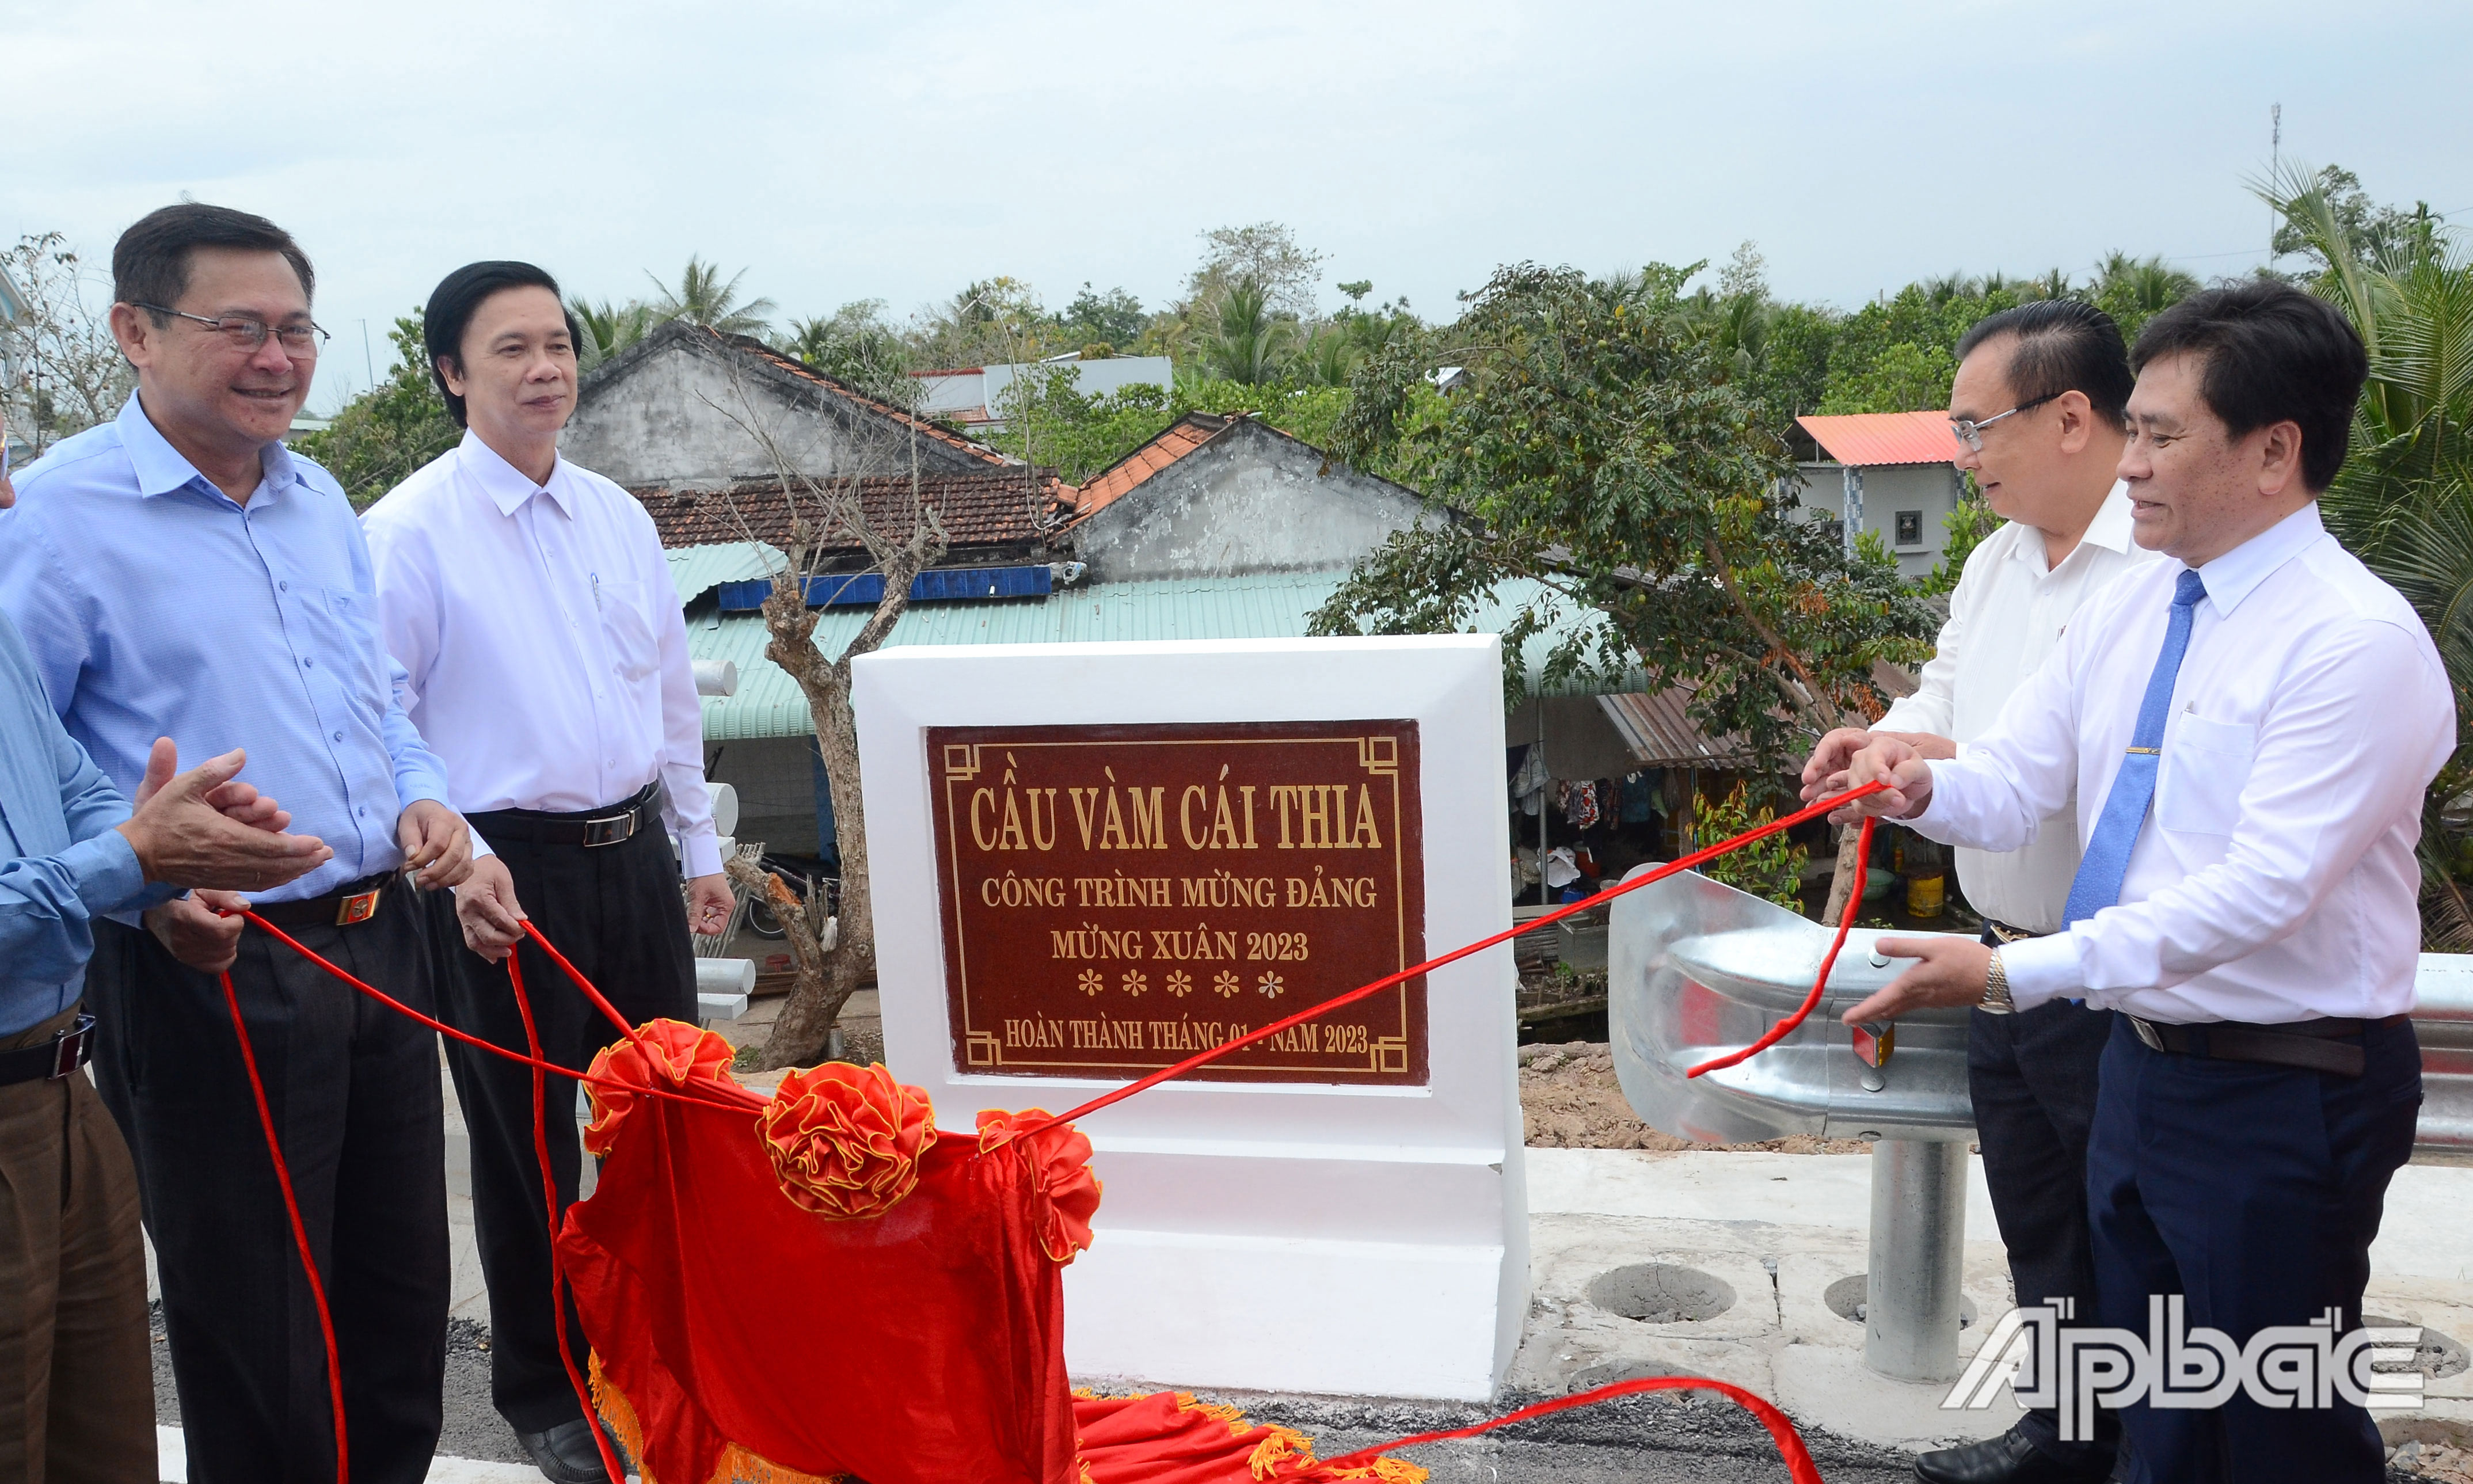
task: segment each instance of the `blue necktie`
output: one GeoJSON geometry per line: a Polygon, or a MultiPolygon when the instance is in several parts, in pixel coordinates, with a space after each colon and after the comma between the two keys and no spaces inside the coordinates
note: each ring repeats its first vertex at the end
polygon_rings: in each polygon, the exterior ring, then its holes
{"type": "Polygon", "coordinates": [[[2177,675],[2193,627],[2195,605],[2206,594],[2198,572],[2186,568],[2177,579],[2165,639],[2139,710],[2132,742],[2112,783],[2101,813],[2086,845],[2067,900],[2064,921],[2073,923],[2117,903],[2129,860],[2157,786],[2162,743],[2177,675]]]}

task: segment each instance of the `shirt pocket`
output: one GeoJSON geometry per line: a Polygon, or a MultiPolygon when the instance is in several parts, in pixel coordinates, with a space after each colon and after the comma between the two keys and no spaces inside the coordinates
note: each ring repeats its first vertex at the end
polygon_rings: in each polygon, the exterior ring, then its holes
{"type": "Polygon", "coordinates": [[[2192,713],[2183,713],[2168,735],[2164,749],[2156,809],[2158,824],[2164,828],[2192,833],[2230,836],[2238,817],[2240,796],[2250,775],[2257,741],[2254,725],[2212,721],[2192,713]]]}
{"type": "Polygon", "coordinates": [[[655,675],[660,663],[659,639],[647,615],[640,585],[632,581],[603,579],[599,585],[600,619],[611,662],[618,682],[632,688],[641,686],[655,675]]]}
{"type": "Polygon", "coordinates": [[[320,652],[326,662],[337,664],[348,698],[356,710],[372,720],[384,711],[391,696],[389,685],[384,682],[376,620],[376,599],[348,587],[320,588],[316,601],[308,605],[310,611],[324,620],[320,627],[320,652]]]}

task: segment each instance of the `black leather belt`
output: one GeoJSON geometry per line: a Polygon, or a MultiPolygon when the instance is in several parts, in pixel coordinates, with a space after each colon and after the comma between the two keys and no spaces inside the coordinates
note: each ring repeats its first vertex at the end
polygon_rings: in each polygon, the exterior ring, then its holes
{"type": "Polygon", "coordinates": [[[1994,946],[2044,937],[2049,934],[2020,928],[1986,917],[1983,921],[1983,929],[1994,946]]]}
{"type": "Polygon", "coordinates": [[[51,1041],[0,1053],[0,1085],[13,1085],[39,1079],[58,1081],[68,1076],[90,1060],[96,1023],[95,1016],[81,1012],[72,1027],[57,1032],[51,1041]]]}
{"type": "Polygon", "coordinates": [[[2374,1020],[2345,1017],[2328,1017],[2270,1025],[2230,1021],[2177,1024],[2151,1021],[2133,1016],[2125,1017],[2141,1041],[2155,1051],[2206,1058],[2293,1066],[2358,1078],[2365,1072],[2365,1055],[2363,1045],[2342,1043],[2344,1039],[2363,1035],[2367,1029],[2404,1022],[2411,1017],[2399,1015],[2374,1020]]]}
{"type": "Polygon", "coordinates": [[[391,873],[381,873],[351,882],[334,892],[311,898],[276,902],[253,902],[251,909],[269,922],[278,927],[352,926],[373,920],[386,890],[393,884],[391,873]]]}
{"type": "Polygon", "coordinates": [[[658,826],[663,799],[663,787],[657,779],[622,802],[602,808],[567,813],[515,809],[476,812],[466,816],[472,828],[493,845],[502,840],[597,848],[622,844],[643,830],[658,826]]]}

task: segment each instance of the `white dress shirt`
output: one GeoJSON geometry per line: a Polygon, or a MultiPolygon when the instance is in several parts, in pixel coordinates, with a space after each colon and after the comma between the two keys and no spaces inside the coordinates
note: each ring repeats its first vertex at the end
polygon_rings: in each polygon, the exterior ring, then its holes
{"type": "MultiPolygon", "coordinates": [[[[1964,747],[1991,728],[2010,695],[2044,662],[2081,606],[2114,578],[2157,555],[2135,544],[2126,485],[2116,483],[2073,551],[2055,566],[2048,565],[2044,532],[2020,522],[2006,522],[1970,552],[1950,600],[1950,615],[1940,632],[1934,658],[1923,669],[1917,693],[1898,700],[1872,729],[1947,736],[1964,747]]],[[[2031,842],[2014,850],[1994,853],[1962,847],[1954,851],[1957,877],[1967,899],[1978,911],[2006,925],[2041,934],[2058,930],[2079,854],[2076,819],[2066,798],[2031,842]]]]}
{"type": "MultiPolygon", "coordinates": [[[[2165,1022],[2287,1022],[2319,1017],[2380,1017],[2411,1010],[2420,935],[2416,850],[2424,791],[2456,742],[2454,697],[2427,630],[2406,601],[2324,533],[2315,503],[2197,570],[2204,584],[2165,730],[2156,793],[2132,852],[2118,902],[2060,933],[2001,949],[2011,992],[2020,1009],[2069,996],[2165,1022]]],[[[2092,831],[2134,730],[2138,709],[2162,648],[2180,562],[2165,560],[2138,567],[2086,603],[2052,657],[2012,698],[1996,724],[1957,760],[1932,763],[1933,790],[1913,826],[1931,838],[1995,850],[2016,850],[2076,791],[2080,837],[2092,831]]]]}
{"type": "Polygon", "coordinates": [[[575,813],[619,802],[658,778],[666,785],[665,823],[679,840],[688,875],[722,870],[702,761],[702,717],[683,618],[654,523],[639,502],[610,481],[560,457],[546,486],[537,486],[468,430],[460,445],[423,467],[371,507],[361,518],[374,563],[382,640],[409,675],[406,710],[446,766],[452,804],[465,813],[510,808],[575,813]]]}

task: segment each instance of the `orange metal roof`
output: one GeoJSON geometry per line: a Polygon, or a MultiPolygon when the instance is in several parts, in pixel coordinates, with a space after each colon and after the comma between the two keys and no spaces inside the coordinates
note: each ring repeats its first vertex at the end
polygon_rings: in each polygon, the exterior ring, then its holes
{"type": "Polygon", "coordinates": [[[1153,474],[1187,456],[1223,431],[1235,419],[1197,412],[1186,414],[1163,432],[1087,482],[1072,500],[1077,515],[1088,515],[1133,489],[1153,474]]]}
{"type": "Polygon", "coordinates": [[[1866,467],[1952,463],[1957,448],[1945,412],[1903,412],[1899,413],[1797,417],[1796,421],[1832,459],[1848,466],[1866,467]]]}

